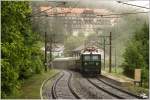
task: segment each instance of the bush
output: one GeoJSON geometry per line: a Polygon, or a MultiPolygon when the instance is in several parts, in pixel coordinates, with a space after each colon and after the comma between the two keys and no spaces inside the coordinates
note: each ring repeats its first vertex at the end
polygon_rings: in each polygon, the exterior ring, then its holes
{"type": "Polygon", "coordinates": [[[35,62],[35,73],[37,74],[41,73],[41,72],[43,68],[42,69],[43,65],[41,60],[38,56],[35,62]]]}
{"type": "Polygon", "coordinates": [[[1,72],[2,77],[1,86],[2,90],[1,95],[2,93],[2,98],[5,98],[10,95],[16,92],[20,86],[20,82],[25,79],[29,78],[32,74],[41,72],[42,64],[42,58],[43,60],[41,53],[40,48],[40,46],[42,46],[37,43],[41,41],[40,40],[39,35],[31,30],[31,24],[28,16],[30,15],[31,11],[30,7],[29,6],[29,2],[23,1],[2,1],[1,8],[2,29],[2,35],[1,33],[2,39],[2,44],[1,42],[2,52],[2,65],[1,69],[2,73],[1,72]]]}
{"type": "Polygon", "coordinates": [[[17,90],[20,86],[20,85],[18,81],[18,77],[19,77],[18,73],[14,70],[10,64],[10,63],[5,60],[1,60],[1,65],[2,63],[1,70],[1,82],[2,80],[1,87],[2,92],[1,95],[2,93],[2,98],[7,98],[5,97],[11,94],[14,94],[15,90],[16,92],[17,90]]]}

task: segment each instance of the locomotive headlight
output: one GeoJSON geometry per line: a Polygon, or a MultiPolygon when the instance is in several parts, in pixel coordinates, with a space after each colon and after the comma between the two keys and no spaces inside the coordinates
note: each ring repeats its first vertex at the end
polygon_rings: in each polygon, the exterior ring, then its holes
{"type": "Polygon", "coordinates": [[[96,62],[96,66],[100,65],[98,64],[100,63],[96,62]]]}
{"type": "Polygon", "coordinates": [[[87,65],[86,61],[84,64],[85,65],[87,65]]]}

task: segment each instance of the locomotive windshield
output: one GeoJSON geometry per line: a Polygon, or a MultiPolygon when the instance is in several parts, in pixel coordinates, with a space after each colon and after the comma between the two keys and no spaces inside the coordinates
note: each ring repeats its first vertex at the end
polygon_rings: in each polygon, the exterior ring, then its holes
{"type": "Polygon", "coordinates": [[[92,58],[92,60],[99,60],[99,59],[98,55],[93,55],[92,58]]]}
{"type": "Polygon", "coordinates": [[[84,55],[83,57],[84,61],[98,61],[100,59],[98,55],[84,55]]]}
{"type": "Polygon", "coordinates": [[[84,58],[85,61],[89,61],[90,59],[90,55],[85,55],[84,58]]]}

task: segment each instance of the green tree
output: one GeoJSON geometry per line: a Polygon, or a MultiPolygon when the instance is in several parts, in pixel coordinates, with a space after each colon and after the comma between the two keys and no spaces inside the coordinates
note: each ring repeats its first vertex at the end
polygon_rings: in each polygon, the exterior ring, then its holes
{"type": "Polygon", "coordinates": [[[129,76],[132,77],[133,77],[134,73],[134,69],[137,68],[141,68],[142,70],[142,80],[146,82],[148,82],[148,77],[149,79],[148,75],[149,65],[149,55],[148,57],[149,53],[149,29],[147,24],[144,24],[142,28],[141,29],[137,29],[137,30],[134,35],[132,39],[133,40],[130,40],[126,48],[124,55],[123,54],[124,60],[124,64],[123,62],[124,69],[124,73],[129,76]]]}
{"type": "Polygon", "coordinates": [[[40,40],[39,35],[31,30],[31,26],[29,16],[31,12],[31,10],[28,2],[22,1],[24,2],[18,1],[2,1],[1,17],[2,23],[1,22],[2,28],[1,33],[2,38],[1,43],[2,56],[1,61],[2,66],[1,69],[2,71],[1,76],[2,80],[2,84],[1,86],[2,90],[1,95],[2,93],[2,98],[5,98],[10,95],[15,93],[19,88],[20,86],[20,82],[25,79],[32,75],[34,73],[40,73],[42,65],[42,53],[40,50],[41,47],[40,47],[38,43],[40,40]]]}

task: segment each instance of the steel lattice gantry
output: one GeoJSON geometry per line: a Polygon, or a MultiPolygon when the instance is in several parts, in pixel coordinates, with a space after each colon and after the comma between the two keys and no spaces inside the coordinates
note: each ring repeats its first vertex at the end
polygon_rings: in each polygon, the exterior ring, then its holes
{"type": "Polygon", "coordinates": [[[53,20],[57,18],[59,20],[59,24],[63,26],[61,27],[68,28],[68,24],[69,26],[69,27],[76,30],[77,29],[95,29],[105,27],[111,27],[112,25],[111,20],[109,18],[105,18],[97,17],[95,15],[95,17],[89,14],[85,16],[77,15],[73,14],[75,15],[66,15],[68,16],[64,15],[54,16],[55,15],[49,16],[48,15],[49,19],[49,20],[53,20]]]}
{"type": "MultiPolygon", "coordinates": [[[[49,11],[48,11],[45,12],[47,18],[48,16],[49,21],[51,21],[55,20],[55,22],[51,23],[51,24],[55,25],[59,20],[59,25],[63,25],[61,26],[65,28],[65,29],[70,28],[73,30],[84,29],[94,29],[106,27],[111,27],[115,22],[117,16],[113,16],[112,18],[108,17],[100,16],[97,15],[102,14],[102,12],[100,13],[94,12],[94,9],[86,10],[88,9],[75,8],[71,8],[71,10],[68,9],[70,8],[56,8],[58,7],[54,8],[49,11]],[[62,10],[62,9],[66,9],[67,11],[62,10]]],[[[43,16],[45,16],[44,14],[43,16]]]]}

